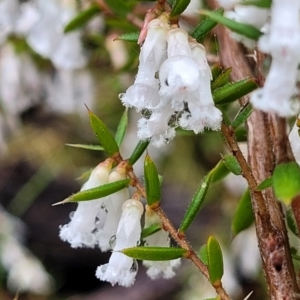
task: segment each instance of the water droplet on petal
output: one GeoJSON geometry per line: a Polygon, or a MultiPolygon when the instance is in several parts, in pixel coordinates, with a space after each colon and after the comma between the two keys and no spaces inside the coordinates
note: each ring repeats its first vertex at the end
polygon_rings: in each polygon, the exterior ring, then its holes
{"type": "Polygon", "coordinates": [[[138,270],[138,265],[137,260],[133,259],[133,262],[131,267],[130,270],[131,273],[136,273],[138,270]]]}
{"type": "Polygon", "coordinates": [[[69,217],[71,221],[75,213],[75,211],[73,211],[69,213],[69,217]]]}
{"type": "Polygon", "coordinates": [[[122,101],[124,99],[125,95],[125,93],[120,93],[118,96],[118,98],[122,101]]]}
{"type": "Polygon", "coordinates": [[[116,242],[116,235],[115,235],[111,236],[111,237],[109,241],[109,246],[112,248],[110,249],[114,249],[116,242]]]}

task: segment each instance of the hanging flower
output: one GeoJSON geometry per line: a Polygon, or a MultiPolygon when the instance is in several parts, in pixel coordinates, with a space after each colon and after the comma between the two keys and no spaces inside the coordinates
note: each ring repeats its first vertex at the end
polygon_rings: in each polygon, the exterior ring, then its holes
{"type": "MultiPolygon", "coordinates": [[[[176,260],[164,261],[150,261],[144,260],[143,265],[148,268],[147,275],[152,279],[156,279],[160,277],[167,279],[172,278],[175,274],[174,269],[180,265],[180,259],[174,259],[176,260]]],[[[165,230],[161,230],[145,238],[145,246],[167,247],[170,246],[170,241],[168,232],[164,231],[165,230]]],[[[161,224],[161,221],[157,214],[152,210],[148,208],[145,214],[145,228],[149,227],[155,224],[161,224]]]]}
{"type": "MultiPolygon", "coordinates": [[[[122,211],[122,206],[127,199],[129,199],[129,192],[127,187],[115,193],[110,195],[106,199],[106,204],[105,209],[107,214],[104,225],[99,234],[99,246],[102,251],[106,251],[112,248],[111,246],[112,240],[116,233],[119,221],[121,217],[122,211]]],[[[108,183],[109,183],[121,180],[126,179],[126,167],[123,163],[118,166],[108,177],[108,183]]]]}
{"type": "MultiPolygon", "coordinates": [[[[88,201],[79,202],[77,209],[71,218],[70,223],[60,227],[60,238],[64,241],[70,242],[72,248],[85,247],[93,247],[98,244],[99,237],[99,233],[104,224],[104,221],[106,217],[105,207],[106,197],[100,199],[88,201]]],[[[83,186],[81,190],[82,191],[97,187],[107,183],[110,170],[112,165],[112,159],[107,159],[107,160],[99,164],[92,172],[87,182],[83,186]]]]}
{"type": "Polygon", "coordinates": [[[133,286],[137,272],[137,264],[135,260],[117,251],[127,248],[137,246],[139,243],[141,231],[140,219],[143,213],[143,205],[137,200],[129,199],[123,205],[121,218],[118,225],[116,236],[116,243],[108,264],[102,265],[97,268],[96,277],[103,281],[108,281],[113,285],[118,284],[125,287],[133,286]]]}

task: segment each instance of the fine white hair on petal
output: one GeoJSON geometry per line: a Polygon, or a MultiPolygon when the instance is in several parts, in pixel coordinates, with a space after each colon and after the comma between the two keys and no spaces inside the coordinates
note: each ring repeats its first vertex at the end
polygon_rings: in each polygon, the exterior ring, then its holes
{"type": "Polygon", "coordinates": [[[289,139],[291,146],[292,151],[296,161],[300,166],[300,141],[299,130],[298,123],[297,125],[299,119],[297,119],[292,129],[289,134],[289,139]]]}
{"type": "Polygon", "coordinates": [[[159,104],[160,100],[160,96],[157,90],[150,86],[146,83],[138,83],[129,87],[126,92],[119,95],[119,98],[125,107],[135,107],[137,111],[140,111],[145,108],[149,109],[153,109],[154,108],[159,104]]]}
{"type": "Polygon", "coordinates": [[[139,139],[144,140],[151,138],[151,144],[156,147],[160,147],[164,145],[174,138],[176,133],[174,128],[170,127],[168,123],[169,123],[170,118],[174,112],[173,111],[169,103],[162,108],[162,109],[157,111],[153,111],[151,117],[148,119],[143,118],[138,121],[138,132],[137,134],[139,139]]]}
{"type": "Polygon", "coordinates": [[[127,248],[137,246],[140,239],[141,229],[140,220],[143,213],[143,205],[137,200],[130,199],[123,204],[122,215],[118,227],[116,235],[116,244],[113,250],[114,250],[108,264],[99,266],[96,271],[96,277],[103,281],[108,281],[113,285],[118,284],[122,286],[129,287],[134,283],[137,271],[137,264],[133,259],[117,251],[127,248]]]}
{"type": "MultiPolygon", "coordinates": [[[[70,243],[72,248],[85,247],[93,247],[98,244],[98,240],[99,230],[101,229],[97,223],[97,219],[105,204],[106,198],[103,198],[89,201],[79,202],[77,209],[73,215],[69,224],[64,225],[60,227],[60,233],[59,235],[62,240],[70,243]]],[[[107,183],[108,179],[109,172],[111,168],[112,162],[111,160],[108,160],[103,163],[99,164],[92,172],[90,176],[88,181],[84,184],[81,190],[85,190],[99,186],[107,183]]],[[[102,211],[102,217],[105,217],[105,213],[102,211]]],[[[102,224],[104,224],[102,220],[102,224]]]]}
{"type": "Polygon", "coordinates": [[[168,33],[167,38],[168,46],[167,48],[168,58],[175,56],[184,56],[191,57],[192,53],[188,42],[188,33],[184,30],[180,28],[174,28],[176,29],[171,29],[168,33]]]}
{"type": "Polygon", "coordinates": [[[189,94],[197,90],[199,86],[200,77],[200,73],[199,68],[196,62],[191,58],[184,56],[175,56],[167,59],[162,65],[159,73],[159,77],[161,84],[161,88],[159,92],[162,97],[162,103],[172,101],[172,108],[178,111],[183,109],[183,103],[189,94]]]}

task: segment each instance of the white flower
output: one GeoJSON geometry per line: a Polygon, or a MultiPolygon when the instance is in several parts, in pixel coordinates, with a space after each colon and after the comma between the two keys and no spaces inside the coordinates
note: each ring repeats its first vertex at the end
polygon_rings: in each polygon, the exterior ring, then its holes
{"type": "Polygon", "coordinates": [[[188,33],[184,30],[180,28],[174,28],[169,31],[167,37],[168,46],[167,50],[168,58],[175,56],[184,56],[191,57],[192,53],[188,42],[188,33]]]}
{"type": "MultiPolygon", "coordinates": [[[[125,188],[107,197],[105,210],[107,211],[107,216],[106,216],[104,225],[99,235],[99,246],[102,251],[106,251],[112,248],[111,241],[111,237],[115,236],[122,211],[122,206],[125,201],[129,198],[129,193],[128,188],[125,188]]],[[[120,164],[109,176],[108,181],[109,183],[121,180],[126,178],[126,168],[120,164]]]]}
{"type": "MultiPolygon", "coordinates": [[[[180,259],[174,259],[176,260],[164,261],[148,261],[144,260],[143,265],[148,268],[147,275],[152,279],[156,279],[160,277],[167,279],[171,278],[175,275],[174,268],[177,268],[180,264],[180,259]]],[[[164,231],[165,230],[161,230],[145,238],[145,246],[167,247],[170,246],[170,241],[168,232],[164,231]]],[[[161,222],[158,216],[153,210],[147,209],[145,215],[145,228],[149,227],[155,224],[160,224],[161,222]]]]}
{"type": "MultiPolygon", "coordinates": [[[[70,223],[60,227],[60,238],[64,241],[70,242],[72,248],[84,247],[82,246],[93,247],[98,244],[98,238],[100,227],[104,225],[103,219],[106,217],[106,214],[104,210],[106,198],[105,197],[100,199],[88,201],[79,202],[77,209],[71,219],[70,223]],[[99,217],[103,218],[99,219],[99,217]]],[[[87,182],[82,187],[82,191],[99,186],[107,183],[110,169],[111,169],[112,159],[108,159],[104,162],[99,164],[92,172],[87,182]]]]}
{"type": "Polygon", "coordinates": [[[187,129],[192,130],[196,133],[202,132],[205,128],[209,128],[213,130],[219,130],[221,126],[222,117],[222,113],[219,109],[215,107],[211,91],[211,71],[207,62],[205,48],[197,42],[190,42],[194,60],[197,64],[199,69],[200,78],[198,83],[198,87],[197,91],[190,96],[188,100],[188,106],[189,112],[184,112],[180,118],[179,123],[181,127],[187,129]]]}
{"type": "Polygon", "coordinates": [[[137,271],[137,263],[132,259],[117,251],[127,248],[136,246],[139,244],[141,229],[140,221],[143,211],[143,205],[137,200],[130,199],[123,204],[122,215],[118,227],[116,235],[116,244],[113,250],[114,250],[108,264],[102,265],[97,268],[96,277],[103,281],[108,281],[113,285],[118,284],[125,287],[129,287],[134,283],[137,271]]]}
{"type": "Polygon", "coordinates": [[[151,138],[151,144],[156,147],[160,147],[164,145],[174,138],[176,133],[174,127],[170,127],[169,123],[170,119],[174,112],[169,103],[162,108],[162,109],[157,111],[153,111],[149,119],[143,118],[138,121],[138,131],[137,135],[139,139],[143,140],[151,138]]]}
{"type": "Polygon", "coordinates": [[[299,54],[300,42],[300,23],[299,18],[300,2],[291,0],[286,1],[274,0],[272,3],[272,16],[270,26],[270,32],[259,39],[259,49],[264,52],[271,54],[272,58],[271,68],[265,82],[264,87],[253,92],[251,96],[251,102],[255,108],[259,109],[266,112],[273,112],[283,117],[295,115],[299,112],[299,101],[292,100],[297,91],[296,86],[298,65],[300,58],[299,54]]]}

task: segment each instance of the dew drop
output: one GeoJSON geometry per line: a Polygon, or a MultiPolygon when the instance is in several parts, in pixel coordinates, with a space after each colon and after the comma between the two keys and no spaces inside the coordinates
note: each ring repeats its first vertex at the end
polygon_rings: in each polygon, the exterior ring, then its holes
{"type": "Polygon", "coordinates": [[[116,242],[116,235],[115,235],[111,236],[111,237],[109,241],[109,245],[111,248],[112,250],[115,246],[116,242]]]}
{"type": "Polygon", "coordinates": [[[73,211],[69,213],[69,217],[71,221],[75,213],[75,211],[73,211]]]}
{"type": "Polygon", "coordinates": [[[137,260],[133,259],[133,262],[131,267],[130,270],[131,273],[137,273],[138,269],[138,265],[137,260]]]}
{"type": "Polygon", "coordinates": [[[125,93],[120,93],[118,96],[119,100],[123,101],[122,100],[124,99],[125,95],[125,93]]]}

